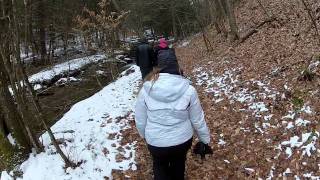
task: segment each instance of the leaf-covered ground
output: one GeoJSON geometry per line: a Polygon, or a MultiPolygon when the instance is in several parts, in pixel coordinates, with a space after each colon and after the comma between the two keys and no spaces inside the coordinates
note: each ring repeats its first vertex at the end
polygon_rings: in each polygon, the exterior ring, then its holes
{"type": "MultiPolygon", "coordinates": [[[[320,97],[319,91],[320,79],[319,52],[318,40],[315,36],[311,22],[300,2],[284,1],[263,1],[268,11],[275,15],[278,20],[260,27],[259,31],[240,45],[233,45],[220,35],[216,35],[212,40],[213,52],[207,53],[199,35],[192,37],[188,46],[176,49],[181,62],[188,75],[192,77],[198,88],[207,117],[207,121],[212,132],[213,144],[215,151],[214,155],[198,168],[189,168],[188,175],[191,179],[197,179],[201,177],[212,179],[220,178],[225,179],[270,178],[274,179],[283,177],[299,179],[320,179],[319,113],[320,107],[319,101],[320,97]],[[309,72],[313,78],[308,78],[309,72]]],[[[257,17],[264,17],[263,12],[256,3],[247,1],[240,4],[240,8],[236,11],[242,35],[254,24],[263,21],[257,17]]],[[[319,3],[314,1],[311,5],[316,14],[319,9],[319,3]]],[[[192,157],[189,162],[188,167],[196,167],[192,157]]]]}

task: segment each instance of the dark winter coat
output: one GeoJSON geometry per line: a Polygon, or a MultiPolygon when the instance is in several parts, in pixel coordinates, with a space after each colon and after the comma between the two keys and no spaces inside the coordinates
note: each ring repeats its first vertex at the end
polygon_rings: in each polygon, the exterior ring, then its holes
{"type": "Polygon", "coordinates": [[[142,43],[137,47],[136,54],[136,64],[141,68],[151,68],[155,66],[155,59],[153,50],[151,46],[150,46],[146,43],[142,43]]]}

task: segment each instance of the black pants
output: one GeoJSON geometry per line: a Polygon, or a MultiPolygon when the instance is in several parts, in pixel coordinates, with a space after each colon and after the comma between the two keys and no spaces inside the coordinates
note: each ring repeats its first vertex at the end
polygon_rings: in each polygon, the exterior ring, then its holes
{"type": "Polygon", "coordinates": [[[149,145],[148,144],[148,148],[153,158],[153,165],[154,179],[157,180],[184,180],[185,164],[186,159],[186,155],[192,144],[192,137],[191,139],[184,143],[176,146],[164,147],[157,147],[149,145]]]}

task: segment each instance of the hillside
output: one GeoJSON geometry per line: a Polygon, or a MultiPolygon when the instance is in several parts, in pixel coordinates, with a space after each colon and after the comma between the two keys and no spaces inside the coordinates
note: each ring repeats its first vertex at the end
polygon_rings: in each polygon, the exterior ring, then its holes
{"type": "MultiPolygon", "coordinates": [[[[290,1],[263,1],[266,9],[276,17],[276,21],[266,24],[244,42],[237,45],[232,45],[221,36],[211,31],[213,51],[209,53],[205,52],[205,47],[200,35],[192,37],[188,46],[176,49],[183,67],[196,83],[207,115],[207,121],[210,125],[215,153],[214,155],[201,165],[194,163],[195,159],[190,157],[188,169],[190,179],[197,177],[207,177],[207,179],[214,179],[218,178],[227,179],[268,178],[285,176],[291,178],[301,179],[308,178],[315,179],[319,178],[319,116],[320,100],[319,87],[320,83],[319,74],[319,39],[315,37],[315,32],[307,13],[300,2],[294,3],[290,1]]],[[[236,12],[240,29],[242,34],[266,19],[264,13],[255,2],[247,1],[239,5],[236,12]]],[[[314,1],[311,8],[319,12],[320,3],[314,1]]]]}

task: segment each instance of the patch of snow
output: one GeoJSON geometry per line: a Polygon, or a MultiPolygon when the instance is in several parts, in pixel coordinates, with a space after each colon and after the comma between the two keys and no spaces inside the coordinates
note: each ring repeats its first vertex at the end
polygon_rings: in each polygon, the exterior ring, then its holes
{"type": "Polygon", "coordinates": [[[274,172],[275,168],[274,164],[271,168],[270,172],[269,170],[269,174],[266,179],[267,180],[272,180],[273,176],[274,178],[274,172]]]}
{"type": "Polygon", "coordinates": [[[290,129],[295,127],[294,126],[293,122],[289,122],[286,128],[286,129],[290,129]]]}
{"type": "Polygon", "coordinates": [[[300,180],[300,177],[297,175],[294,176],[295,180],[300,180]]]}
{"type": "Polygon", "coordinates": [[[290,145],[290,147],[300,147],[303,143],[304,142],[299,142],[299,138],[300,139],[298,136],[294,136],[289,138],[291,139],[289,141],[285,141],[280,144],[283,145],[290,145]]]}
{"type": "Polygon", "coordinates": [[[11,132],[7,137],[7,138],[11,144],[15,146],[16,144],[16,142],[14,138],[13,139],[11,132]]]}
{"type": "Polygon", "coordinates": [[[266,121],[270,121],[273,116],[273,114],[268,115],[264,116],[264,120],[266,121]]]}
{"type": "Polygon", "coordinates": [[[82,162],[81,166],[74,169],[69,168],[65,170],[63,161],[57,153],[52,145],[49,137],[47,133],[43,134],[41,138],[45,147],[45,152],[36,155],[30,154],[29,159],[24,162],[20,167],[23,174],[22,180],[35,180],[76,179],[103,179],[107,177],[111,178],[111,173],[113,169],[122,170],[136,170],[135,161],[135,142],[130,142],[123,146],[122,150],[118,150],[122,138],[121,131],[130,127],[129,121],[134,120],[132,112],[135,102],[135,93],[138,89],[141,78],[138,66],[133,66],[128,70],[135,71],[127,76],[123,76],[113,83],[110,84],[100,91],[91,97],[76,104],[52,127],[52,129],[57,139],[67,139],[72,138],[72,141],[65,141],[65,145],[60,145],[62,149],[73,162],[82,162]],[[113,140],[108,138],[110,134],[117,134],[113,140]],[[123,157],[119,162],[117,158],[120,155],[123,157]],[[130,114],[127,118],[119,118],[127,115],[130,114]],[[62,133],[71,130],[73,133],[62,133]]]}
{"type": "Polygon", "coordinates": [[[289,111],[289,114],[282,117],[282,119],[286,119],[286,118],[290,119],[294,119],[294,118],[296,114],[295,112],[291,111],[289,111]]]}
{"type": "Polygon", "coordinates": [[[307,113],[308,114],[312,114],[312,111],[310,106],[308,106],[304,105],[300,111],[303,112],[307,113]]]}
{"type": "Polygon", "coordinates": [[[289,156],[288,157],[289,159],[292,155],[292,149],[290,147],[286,147],[285,153],[289,156]]]}
{"type": "Polygon", "coordinates": [[[255,172],[255,170],[251,168],[244,168],[245,170],[251,173],[255,172]]]}
{"type": "Polygon", "coordinates": [[[320,65],[320,61],[316,61],[312,63],[308,66],[308,70],[312,72],[316,72],[317,71],[317,67],[320,65]]]}
{"type": "MultiPolygon", "coordinates": [[[[254,117],[258,120],[263,120],[267,121],[271,119],[273,115],[270,114],[270,110],[269,105],[265,104],[261,99],[270,99],[275,100],[280,93],[274,89],[269,87],[270,82],[263,82],[258,80],[252,79],[248,81],[240,81],[240,75],[237,75],[242,71],[242,67],[227,70],[226,69],[222,75],[216,75],[212,72],[206,72],[203,67],[196,67],[193,71],[196,75],[196,85],[204,87],[205,91],[209,94],[212,94],[213,98],[212,100],[216,103],[220,102],[224,99],[229,100],[229,103],[232,104],[238,102],[242,103],[246,108],[241,108],[237,111],[251,112],[254,117]],[[259,91],[255,89],[251,91],[250,85],[259,86],[259,91]],[[245,87],[247,85],[250,87],[245,87]]],[[[255,126],[257,131],[263,133],[262,129],[258,126],[261,126],[257,124],[255,126]]],[[[270,127],[269,124],[263,124],[264,128],[270,127]]],[[[238,109],[233,109],[236,111],[238,109]]]]}
{"type": "Polygon", "coordinates": [[[223,139],[219,139],[218,145],[222,145],[222,146],[226,144],[226,143],[223,139]]]}
{"type": "Polygon", "coordinates": [[[291,168],[287,168],[283,173],[284,177],[285,176],[289,174],[292,174],[291,170],[289,169],[291,168]]]}
{"type": "Polygon", "coordinates": [[[97,73],[96,74],[100,75],[104,74],[104,71],[100,70],[99,70],[95,72],[97,73]]]}
{"type": "Polygon", "coordinates": [[[178,47],[185,47],[189,45],[190,43],[190,41],[185,41],[178,47]]]}
{"type": "Polygon", "coordinates": [[[230,164],[230,161],[228,160],[224,160],[224,162],[227,162],[225,163],[230,164]]]}
{"type": "Polygon", "coordinates": [[[123,54],[125,52],[122,50],[116,50],[115,49],[114,54],[123,54]]]}
{"type": "Polygon", "coordinates": [[[315,151],[316,151],[317,148],[315,146],[315,142],[312,142],[306,145],[301,147],[303,149],[303,153],[301,154],[305,155],[305,154],[309,157],[310,157],[312,152],[315,151]]]}
{"type": "Polygon", "coordinates": [[[8,172],[4,171],[2,171],[0,175],[0,180],[13,180],[14,179],[10,174],[9,176],[8,172]]]}
{"type": "Polygon", "coordinates": [[[66,84],[70,82],[77,82],[80,80],[78,79],[73,77],[69,77],[67,78],[61,78],[54,84],[58,85],[62,85],[66,84]]]}
{"type": "Polygon", "coordinates": [[[290,137],[289,141],[283,141],[280,145],[280,149],[281,151],[281,146],[285,146],[286,148],[286,153],[288,156],[288,158],[290,158],[292,154],[292,149],[290,148],[300,148],[302,151],[302,155],[306,155],[310,157],[312,153],[313,152],[317,150],[316,146],[316,142],[319,138],[319,132],[311,132],[309,133],[303,133],[300,141],[300,137],[296,136],[290,137]],[[307,144],[305,143],[310,142],[307,144]]]}
{"type": "Polygon", "coordinates": [[[320,178],[320,176],[315,176],[311,175],[314,173],[307,173],[303,174],[303,177],[313,180],[319,180],[320,178]]]}
{"type": "Polygon", "coordinates": [[[36,84],[33,86],[34,90],[38,90],[43,88],[41,84],[36,84]]]}
{"type": "Polygon", "coordinates": [[[299,118],[295,121],[295,125],[298,126],[307,126],[305,125],[312,123],[310,121],[302,119],[303,118],[299,118]]]}
{"type": "Polygon", "coordinates": [[[123,60],[125,56],[123,55],[117,55],[115,58],[118,60],[123,60]]]}
{"type": "Polygon", "coordinates": [[[215,103],[218,103],[224,100],[225,99],[222,98],[215,100],[215,103]]]}
{"type": "Polygon", "coordinates": [[[250,108],[248,109],[254,110],[256,112],[267,112],[268,110],[269,109],[265,107],[267,106],[263,103],[265,102],[256,102],[258,103],[254,103],[248,107],[250,108]]]}

